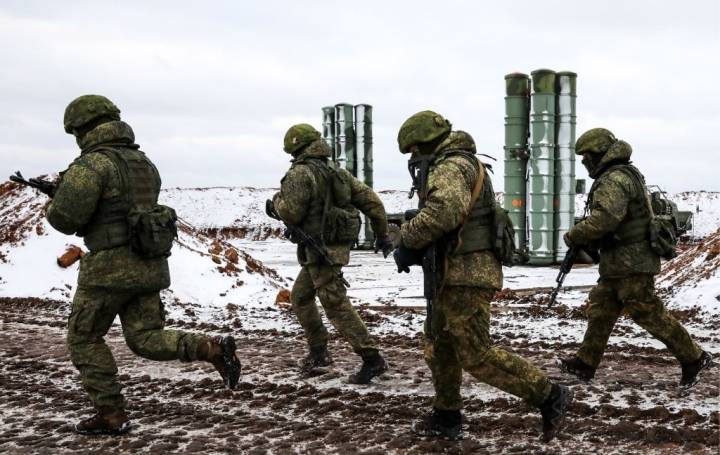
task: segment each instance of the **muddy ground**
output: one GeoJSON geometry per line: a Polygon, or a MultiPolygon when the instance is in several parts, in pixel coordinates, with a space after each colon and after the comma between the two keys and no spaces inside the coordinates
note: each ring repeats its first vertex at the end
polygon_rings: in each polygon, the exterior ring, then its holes
{"type": "MultiPolygon", "coordinates": [[[[676,389],[680,369],[667,352],[649,347],[611,346],[594,382],[586,386],[561,375],[554,363],[555,356],[572,352],[576,345],[533,342],[515,338],[506,318],[494,340],[544,367],[554,378],[572,385],[577,396],[566,430],[551,444],[540,443],[540,414],[519,401],[465,377],[466,439],[460,442],[428,440],[410,434],[410,423],[429,408],[432,391],[428,372],[421,356],[421,335],[388,335],[379,339],[392,370],[369,387],[347,385],[344,378],[360,363],[341,340],[334,338],[330,344],[336,363],[326,374],[310,378],[299,378],[294,362],[304,354],[305,344],[297,332],[256,331],[244,332],[229,325],[209,327],[217,333],[233,332],[241,338],[239,353],[244,364],[244,376],[236,392],[223,389],[213,369],[203,364],[157,363],[134,356],[124,344],[118,325],[114,326],[107,339],[115,353],[134,425],[132,433],[121,437],[86,437],[73,434],[71,424],[92,412],[63,345],[68,307],[65,303],[27,299],[0,299],[0,453],[278,453],[368,453],[521,453],[718,453],[720,436],[719,377],[717,366],[690,393],[682,394],[676,389]]],[[[700,341],[717,344],[716,337],[700,341]]],[[[271,317],[291,318],[286,314],[275,314],[271,317]]]]}

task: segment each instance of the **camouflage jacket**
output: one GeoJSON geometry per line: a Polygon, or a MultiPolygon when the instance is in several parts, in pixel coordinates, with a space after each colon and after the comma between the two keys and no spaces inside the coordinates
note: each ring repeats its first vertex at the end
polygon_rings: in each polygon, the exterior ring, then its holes
{"type": "MultiPolygon", "coordinates": [[[[281,181],[281,189],[273,196],[273,202],[278,213],[283,220],[289,224],[302,226],[308,216],[318,216],[310,214],[310,209],[313,204],[318,202],[313,198],[324,197],[316,194],[316,188],[320,183],[316,181],[316,176],[307,160],[327,160],[331,155],[331,150],[323,140],[317,140],[306,147],[293,161],[292,165],[281,181]]],[[[388,235],[388,227],[385,209],[380,199],[372,189],[343,169],[337,171],[344,173],[345,180],[350,182],[350,204],[358,209],[370,219],[373,231],[376,236],[382,237],[388,235]]],[[[330,257],[336,264],[343,265],[348,264],[350,247],[346,245],[325,245],[330,257]]],[[[308,248],[298,247],[298,259],[301,264],[317,262],[317,257],[308,248]]]]}
{"type": "Polygon", "coordinates": [[[599,164],[599,169],[596,173],[596,181],[588,202],[589,215],[569,231],[568,236],[573,243],[580,245],[591,245],[600,249],[600,261],[599,272],[601,277],[614,278],[622,277],[632,274],[658,274],[660,269],[660,257],[651,250],[649,241],[641,241],[628,244],[613,244],[610,239],[634,218],[633,207],[641,207],[646,204],[644,187],[640,187],[636,181],[625,172],[612,166],[616,164],[629,163],[632,150],[629,145],[622,143],[609,149],[599,164]]]}
{"type": "MultiPolygon", "coordinates": [[[[92,153],[92,149],[102,144],[119,150],[137,150],[133,131],[129,125],[119,120],[100,125],[88,133],[78,142],[82,150],[81,154],[63,174],[56,192],[47,212],[48,221],[56,230],[69,235],[76,234],[80,236],[92,229],[97,210],[102,201],[122,194],[122,186],[119,172],[111,159],[100,153],[92,153]]],[[[131,251],[129,245],[92,252],[81,259],[78,286],[95,287],[134,292],[152,292],[168,287],[170,283],[168,264],[166,258],[146,259],[141,258],[131,251]]]]}
{"type": "MultiPolygon", "coordinates": [[[[403,246],[414,249],[422,249],[456,231],[469,212],[473,189],[478,177],[478,169],[484,173],[482,166],[477,167],[465,157],[457,155],[446,156],[446,151],[464,149],[462,136],[453,131],[438,147],[435,152],[437,156],[429,168],[425,206],[415,217],[401,226],[400,237],[403,246]]],[[[502,267],[491,250],[483,250],[464,254],[450,255],[447,259],[447,265],[444,284],[450,286],[467,286],[501,290],[503,278],[502,267]]],[[[486,174],[485,179],[491,178],[486,174]]]]}

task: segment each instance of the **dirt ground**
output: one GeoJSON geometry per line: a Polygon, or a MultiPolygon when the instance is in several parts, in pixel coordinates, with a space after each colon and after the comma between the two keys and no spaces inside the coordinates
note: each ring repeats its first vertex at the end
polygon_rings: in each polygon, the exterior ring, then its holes
{"type": "Polygon", "coordinates": [[[577,396],[565,431],[549,444],[540,443],[540,414],[518,400],[465,377],[465,440],[457,442],[418,438],[409,432],[410,423],[429,409],[432,392],[429,375],[421,355],[421,336],[386,335],[379,340],[392,369],[368,388],[346,384],[345,378],[360,362],[340,339],[333,338],[330,346],[336,362],[327,373],[311,378],[299,378],[295,364],[306,350],[300,334],[271,331],[242,332],[229,325],[206,327],[219,334],[233,330],[240,340],[239,353],[244,364],[243,377],[237,391],[225,391],[212,368],[200,363],[152,362],[134,356],[125,345],[118,326],[114,326],[107,338],[116,356],[133,424],[132,432],[119,438],[75,436],[71,428],[76,420],[92,413],[63,343],[68,309],[65,303],[32,299],[0,299],[0,453],[237,453],[260,454],[311,453],[374,454],[397,453],[518,453],[522,454],[587,453],[718,453],[720,436],[719,368],[709,371],[695,388],[685,394],[678,392],[679,367],[666,351],[649,348],[611,346],[595,380],[586,386],[561,375],[554,363],[555,356],[572,352],[576,345],[557,345],[511,338],[512,331],[495,327],[495,343],[509,348],[547,369],[552,377],[572,385],[577,396]]]}

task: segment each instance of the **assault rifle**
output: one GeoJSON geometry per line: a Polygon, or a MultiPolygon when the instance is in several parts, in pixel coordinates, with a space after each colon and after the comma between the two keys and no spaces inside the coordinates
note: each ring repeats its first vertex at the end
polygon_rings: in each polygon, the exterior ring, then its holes
{"type": "Polygon", "coordinates": [[[550,296],[550,300],[546,308],[547,309],[551,308],[554,304],[566,277],[570,272],[575,263],[577,256],[581,251],[585,251],[592,259],[594,263],[599,262],[599,257],[596,252],[592,251],[588,248],[583,247],[576,245],[574,245],[569,247],[560,265],[560,269],[556,281],[557,285],[552,292],[550,296]]]}
{"type": "MultiPolygon", "coordinates": [[[[444,251],[441,251],[441,241],[436,241],[429,245],[424,252],[422,256],[422,263],[424,296],[426,300],[426,316],[429,321],[432,321],[433,304],[437,297],[438,292],[443,279],[443,268],[440,264],[444,257],[444,251]]],[[[405,220],[409,221],[419,213],[419,209],[412,209],[406,211],[404,215],[405,220]]]]}
{"type": "Polygon", "coordinates": [[[345,287],[350,288],[349,282],[344,278],[342,273],[334,268],[335,264],[324,247],[317,243],[314,239],[298,226],[286,223],[278,214],[271,200],[266,200],[266,214],[273,219],[283,222],[286,228],[286,235],[290,238],[297,239],[299,244],[304,245],[309,248],[318,255],[322,262],[331,267],[333,273],[342,283],[345,287]]]}
{"type": "Polygon", "coordinates": [[[17,172],[9,177],[10,181],[34,188],[47,195],[52,198],[54,195],[56,188],[55,183],[45,180],[37,178],[30,178],[29,180],[25,180],[20,171],[15,171],[17,172]]]}

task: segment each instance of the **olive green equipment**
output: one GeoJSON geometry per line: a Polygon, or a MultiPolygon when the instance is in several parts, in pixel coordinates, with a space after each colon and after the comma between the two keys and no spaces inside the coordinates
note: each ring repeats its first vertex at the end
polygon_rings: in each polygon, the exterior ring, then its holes
{"type": "Polygon", "coordinates": [[[577,76],[574,72],[563,71],[556,74],[557,103],[556,128],[555,171],[554,229],[555,260],[564,255],[568,248],[562,240],[564,236],[573,226],[575,214],[575,196],[577,192],[577,187],[575,175],[575,155],[574,151],[576,128],[576,84],[577,76]]]}
{"type": "MultiPolygon", "coordinates": [[[[332,161],[336,167],[345,169],[353,176],[373,189],[373,161],[372,106],[368,104],[361,104],[339,103],[332,106],[326,106],[322,108],[322,138],[330,147],[332,151],[332,161]]],[[[368,249],[373,247],[373,234],[371,224],[366,216],[362,216],[362,227],[355,243],[359,248],[368,249]]]]}
{"type": "Polygon", "coordinates": [[[554,251],[555,247],[554,239],[555,153],[556,137],[555,126],[556,104],[555,81],[556,75],[554,71],[542,69],[531,72],[533,89],[531,96],[530,126],[531,130],[531,150],[528,166],[529,184],[528,189],[528,206],[527,210],[529,239],[529,262],[533,265],[549,265],[555,261],[554,251]]]}
{"type": "Polygon", "coordinates": [[[556,72],[546,69],[539,69],[528,75],[521,73],[512,73],[505,76],[505,184],[504,205],[515,228],[515,241],[519,249],[515,262],[528,262],[532,265],[548,265],[560,261],[567,249],[559,239],[572,227],[574,220],[574,203],[576,190],[574,145],[576,122],[576,74],[569,72],[556,72]]]}

